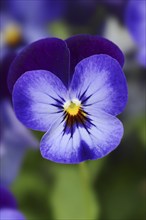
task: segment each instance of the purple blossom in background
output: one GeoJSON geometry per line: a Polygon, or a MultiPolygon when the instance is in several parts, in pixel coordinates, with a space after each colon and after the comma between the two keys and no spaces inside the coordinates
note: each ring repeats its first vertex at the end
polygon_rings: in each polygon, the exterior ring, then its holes
{"type": "Polygon", "coordinates": [[[6,14],[6,12],[2,12],[1,17],[1,23],[0,27],[1,33],[1,44],[0,42],[1,55],[0,57],[2,58],[8,53],[14,51],[18,51],[18,52],[28,43],[30,43],[36,40],[40,39],[44,37],[48,37],[49,35],[48,31],[46,26],[42,25],[31,24],[31,21],[26,23],[21,22],[14,17],[6,14]]]}
{"type": "Polygon", "coordinates": [[[9,191],[5,188],[1,186],[0,187],[0,219],[3,220],[25,220],[25,218],[21,212],[17,210],[17,204],[15,199],[11,192],[9,191]]]}
{"type": "Polygon", "coordinates": [[[99,4],[103,5],[107,10],[107,13],[113,16],[116,16],[117,19],[121,21],[123,21],[124,17],[124,12],[129,0],[102,0],[104,1],[99,0],[99,4]]]}
{"type": "Polygon", "coordinates": [[[14,59],[16,55],[16,53],[14,52],[8,52],[10,53],[6,53],[8,54],[2,57],[4,58],[0,59],[0,83],[1,81],[0,90],[0,100],[7,99],[11,100],[11,95],[8,89],[7,82],[7,77],[10,65],[14,59]]]}
{"type": "Polygon", "coordinates": [[[111,42],[102,38],[85,35],[76,36],[65,41],[55,38],[41,40],[25,48],[21,54],[17,56],[10,68],[8,81],[10,90],[14,87],[13,92],[13,103],[15,112],[19,120],[31,129],[43,131],[48,131],[43,137],[40,144],[41,153],[44,158],[57,162],[64,163],[79,163],[86,160],[100,158],[106,155],[116,148],[119,144],[123,135],[123,128],[122,124],[116,117],[125,107],[127,100],[127,86],[125,77],[121,67],[124,61],[123,55],[119,48],[111,42]]]}
{"type": "Polygon", "coordinates": [[[144,0],[138,1],[136,1],[130,0],[127,6],[127,8],[125,14],[125,21],[128,29],[136,43],[138,47],[138,53],[137,57],[139,61],[142,65],[146,66],[146,3],[144,0]]]}
{"type": "Polygon", "coordinates": [[[1,127],[0,142],[0,183],[4,185],[8,185],[12,183],[16,177],[20,169],[22,161],[28,147],[34,147],[38,146],[38,142],[28,129],[25,128],[23,124],[20,123],[16,117],[12,107],[11,100],[11,95],[8,90],[6,80],[7,82],[7,75],[10,64],[16,55],[14,54],[16,53],[10,53],[1,60],[0,65],[0,80],[1,84],[0,89],[0,123],[1,127]]]}
{"type": "Polygon", "coordinates": [[[0,39],[1,37],[0,46],[0,51],[1,49],[0,57],[0,61],[1,63],[4,58],[4,57],[10,54],[15,52],[25,45],[25,40],[24,40],[20,25],[15,21],[10,18],[10,17],[3,13],[1,14],[0,31],[0,39]]]}
{"type": "Polygon", "coordinates": [[[0,147],[0,180],[1,184],[6,185],[10,185],[15,179],[21,167],[21,164],[24,156],[29,146],[30,147],[37,147],[38,143],[38,142],[35,138],[18,120],[15,115],[10,102],[8,99],[4,99],[6,100],[0,101],[0,122],[1,126],[0,147]]]}
{"type": "Polygon", "coordinates": [[[5,187],[1,186],[0,187],[0,209],[8,207],[6,208],[12,208],[16,209],[17,208],[17,204],[16,200],[10,191],[8,191],[5,187]]]}
{"type": "Polygon", "coordinates": [[[25,220],[26,219],[23,214],[19,211],[18,210],[5,208],[6,209],[1,209],[0,212],[0,216],[1,220],[25,220]]]}
{"type": "Polygon", "coordinates": [[[36,0],[38,1],[30,0],[21,1],[17,0],[12,1],[10,0],[4,0],[6,1],[2,1],[1,14],[1,22],[0,26],[1,32],[1,42],[0,46],[1,52],[1,57],[13,49],[17,50],[17,51],[21,49],[22,47],[28,43],[30,43],[42,38],[50,36],[49,30],[48,26],[50,22],[54,21],[59,18],[62,14],[64,10],[64,4],[59,0],[36,0]]]}
{"type": "Polygon", "coordinates": [[[50,22],[60,18],[62,15],[64,11],[65,3],[65,1],[55,0],[39,0],[35,1],[33,0],[25,0],[21,1],[17,0],[10,1],[12,0],[5,0],[3,6],[6,12],[7,12],[12,16],[16,18],[16,20],[17,20],[24,24],[29,23],[31,23],[31,25],[39,25],[37,26],[43,25],[43,26],[48,24],[50,22]]]}

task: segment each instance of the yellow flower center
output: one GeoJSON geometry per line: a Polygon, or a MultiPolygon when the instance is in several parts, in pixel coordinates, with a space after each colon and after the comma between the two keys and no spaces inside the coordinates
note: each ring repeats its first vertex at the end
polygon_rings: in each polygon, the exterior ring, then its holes
{"type": "Polygon", "coordinates": [[[74,99],[71,101],[67,101],[64,105],[64,109],[68,114],[72,116],[76,116],[78,113],[80,109],[81,103],[78,99],[74,99]]]}

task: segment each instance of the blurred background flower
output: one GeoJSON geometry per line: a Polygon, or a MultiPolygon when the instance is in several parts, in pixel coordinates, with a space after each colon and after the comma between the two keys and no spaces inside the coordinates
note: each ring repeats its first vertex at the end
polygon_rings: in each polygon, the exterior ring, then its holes
{"type": "MultiPolygon", "coordinates": [[[[79,0],[75,1],[71,0],[29,0],[14,1],[8,0],[2,0],[1,9],[1,22],[0,26],[1,40],[1,66],[6,71],[1,71],[0,87],[1,97],[1,148],[0,155],[3,166],[1,166],[1,182],[4,186],[8,185],[18,201],[19,207],[28,220],[53,219],[85,219],[124,220],[135,219],[144,220],[146,216],[145,207],[146,182],[145,171],[145,151],[146,141],[145,136],[146,132],[145,85],[145,48],[146,44],[145,39],[145,29],[146,25],[145,16],[145,0],[127,0],[79,0]],[[127,107],[120,117],[124,125],[125,131],[124,137],[118,149],[105,158],[95,161],[89,161],[79,165],[62,165],[53,163],[42,158],[38,150],[35,151],[28,146],[35,146],[36,141],[30,132],[19,123],[15,116],[10,102],[11,96],[7,88],[6,80],[9,66],[15,57],[23,48],[23,47],[36,40],[50,36],[65,39],[76,34],[86,34],[90,34],[99,35],[108,39],[119,46],[124,53],[125,57],[124,72],[128,81],[129,97],[127,107]]],[[[34,132],[39,141],[43,134],[39,132],[34,132]]],[[[82,41],[78,44],[82,47],[82,41]]],[[[74,49],[78,49],[78,45],[74,49]]]]}
{"type": "Polygon", "coordinates": [[[1,186],[0,187],[0,216],[1,220],[14,220],[12,219],[19,220],[25,220],[25,218],[22,213],[17,210],[17,204],[15,199],[11,192],[9,191],[5,188],[1,186]]]}
{"type": "Polygon", "coordinates": [[[125,14],[125,20],[127,27],[129,31],[136,43],[138,52],[137,57],[138,61],[143,65],[146,66],[146,26],[145,22],[146,16],[146,2],[144,1],[139,1],[139,5],[136,1],[130,0],[128,3],[125,14]]]}
{"type": "Polygon", "coordinates": [[[36,148],[38,146],[38,142],[37,140],[30,131],[21,124],[16,117],[13,110],[11,100],[11,96],[8,89],[7,84],[7,76],[10,64],[12,62],[16,55],[16,53],[11,51],[0,60],[0,80],[1,84],[0,91],[0,124],[1,128],[0,139],[0,184],[7,186],[11,184],[15,179],[19,172],[25,154],[28,147],[32,147],[36,148]]]}
{"type": "Polygon", "coordinates": [[[0,166],[1,164],[0,173],[0,183],[4,185],[8,185],[12,183],[18,174],[19,171],[21,167],[22,160],[25,154],[28,147],[36,147],[38,144],[37,140],[33,136],[18,120],[15,115],[12,107],[10,102],[8,100],[4,100],[0,102],[0,123],[2,127],[0,143],[0,166]]]}

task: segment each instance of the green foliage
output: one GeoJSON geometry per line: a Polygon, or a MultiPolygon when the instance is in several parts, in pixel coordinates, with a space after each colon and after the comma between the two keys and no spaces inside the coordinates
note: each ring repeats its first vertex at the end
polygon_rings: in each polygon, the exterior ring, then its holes
{"type": "Polygon", "coordinates": [[[67,24],[66,24],[61,21],[57,21],[59,22],[54,22],[50,25],[49,30],[51,30],[51,34],[52,33],[54,37],[57,37],[61,39],[65,39],[69,37],[70,36],[69,31],[69,26],[68,28],[67,24]]]}
{"type": "Polygon", "coordinates": [[[34,151],[32,150],[28,152],[25,160],[20,174],[12,186],[12,190],[18,201],[19,206],[21,211],[25,214],[28,220],[37,220],[44,219],[42,220],[57,219],[88,219],[98,219],[100,213],[100,209],[99,205],[98,198],[95,194],[93,186],[94,180],[99,174],[101,170],[103,164],[102,160],[92,161],[88,161],[79,165],[69,165],[57,164],[46,160],[42,158],[39,151],[34,151]]]}
{"type": "Polygon", "coordinates": [[[62,220],[69,219],[96,219],[99,214],[99,206],[94,194],[94,192],[91,184],[89,180],[90,177],[89,174],[84,166],[88,164],[81,164],[79,165],[56,165],[55,170],[54,168],[55,176],[55,185],[52,194],[52,204],[53,212],[55,216],[55,219],[64,219],[62,220]]]}

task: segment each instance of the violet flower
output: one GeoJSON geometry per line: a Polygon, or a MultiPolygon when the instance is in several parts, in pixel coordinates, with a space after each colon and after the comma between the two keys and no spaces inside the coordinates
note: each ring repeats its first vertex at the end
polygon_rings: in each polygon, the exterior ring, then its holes
{"type": "Polygon", "coordinates": [[[17,33],[18,28],[19,32],[25,43],[30,43],[39,39],[50,36],[49,29],[49,24],[54,21],[61,18],[63,13],[64,13],[65,2],[64,1],[56,0],[36,0],[38,1],[30,0],[24,0],[22,1],[16,0],[10,1],[12,0],[4,0],[2,6],[2,12],[5,16],[5,20],[9,22],[5,22],[4,35],[6,31],[10,29],[9,26],[10,26],[12,31],[11,30],[12,36],[8,37],[12,40],[13,36],[19,36],[15,34],[15,29],[17,33]],[[13,22],[13,26],[8,25],[10,24],[13,22]]]}
{"type": "Polygon", "coordinates": [[[144,0],[138,1],[136,1],[130,0],[127,6],[125,14],[125,21],[128,29],[136,43],[138,47],[138,53],[137,57],[139,62],[144,66],[146,66],[146,21],[145,23],[146,15],[146,3],[144,0]]]}
{"type": "Polygon", "coordinates": [[[28,127],[35,130],[48,131],[41,140],[40,147],[41,153],[44,158],[61,163],[79,163],[86,160],[93,159],[98,159],[106,155],[116,148],[119,144],[123,135],[123,128],[122,124],[116,117],[125,107],[127,100],[127,86],[125,77],[120,64],[123,65],[123,55],[117,46],[107,40],[102,38],[85,35],[86,36],[77,36],[66,40],[66,42],[59,39],[46,39],[36,42],[25,49],[21,54],[17,56],[11,66],[9,74],[9,87],[13,92],[13,103],[15,112],[19,120],[28,127]],[[68,75],[72,76],[71,83],[68,75]]]}
{"type": "Polygon", "coordinates": [[[27,44],[35,41],[42,38],[47,37],[50,35],[48,27],[49,22],[53,21],[55,19],[59,18],[64,10],[64,4],[63,4],[58,0],[53,1],[47,0],[36,0],[38,1],[31,0],[27,1],[27,0],[23,1],[13,0],[14,1],[8,0],[4,0],[6,1],[2,1],[1,14],[0,32],[1,38],[0,46],[1,52],[0,57],[2,57],[9,52],[13,50],[18,51],[20,51],[23,46],[27,44]]]}
{"type": "Polygon", "coordinates": [[[26,45],[22,32],[20,25],[15,21],[10,19],[6,14],[2,13],[1,15],[0,32],[0,49],[1,51],[0,56],[0,60],[1,62],[4,58],[6,56],[11,53],[15,53],[18,50],[25,45],[26,45]]]}
{"type": "Polygon", "coordinates": [[[99,0],[99,4],[103,5],[107,10],[107,13],[111,16],[113,17],[114,16],[121,22],[123,22],[124,16],[124,12],[129,0],[107,0],[101,1],[99,0]]]}
{"type": "Polygon", "coordinates": [[[1,84],[0,91],[0,123],[1,127],[0,144],[0,183],[4,185],[8,185],[12,183],[18,174],[18,173],[20,169],[23,158],[29,146],[30,147],[36,147],[38,146],[38,142],[34,136],[31,133],[16,117],[12,107],[11,100],[11,95],[8,90],[6,80],[7,82],[7,75],[10,63],[11,63],[15,56],[15,53],[10,53],[10,54],[3,58],[3,59],[0,64],[0,80],[1,84]]]}
{"type": "Polygon", "coordinates": [[[10,1],[12,0],[5,0],[3,7],[5,11],[17,20],[19,21],[25,25],[26,23],[29,24],[29,23],[34,26],[37,24],[38,26],[43,25],[43,26],[48,24],[50,22],[60,18],[62,15],[64,11],[64,8],[66,4],[65,1],[55,0],[38,0],[36,1],[32,0],[28,0],[22,1],[16,0],[10,1]]]}
{"type": "Polygon", "coordinates": [[[2,130],[1,129],[0,144],[0,180],[1,184],[5,185],[9,185],[14,181],[18,174],[25,154],[29,147],[36,147],[38,146],[38,142],[34,136],[31,133],[16,117],[10,102],[8,99],[3,99],[5,100],[0,101],[0,122],[2,130]]]}
{"type": "Polygon", "coordinates": [[[25,220],[25,218],[23,214],[19,211],[17,209],[17,203],[14,197],[11,192],[7,190],[7,189],[1,186],[0,187],[0,219],[3,220],[25,220]]]}
{"type": "Polygon", "coordinates": [[[0,48],[1,50],[0,59],[2,58],[10,52],[19,52],[23,47],[27,45],[27,44],[42,38],[47,37],[50,35],[46,26],[42,25],[36,25],[32,23],[30,22],[32,21],[26,22],[20,22],[20,20],[17,20],[15,17],[7,16],[6,12],[2,12],[1,19],[1,23],[0,28],[1,32],[0,33],[1,37],[0,48]]]}

